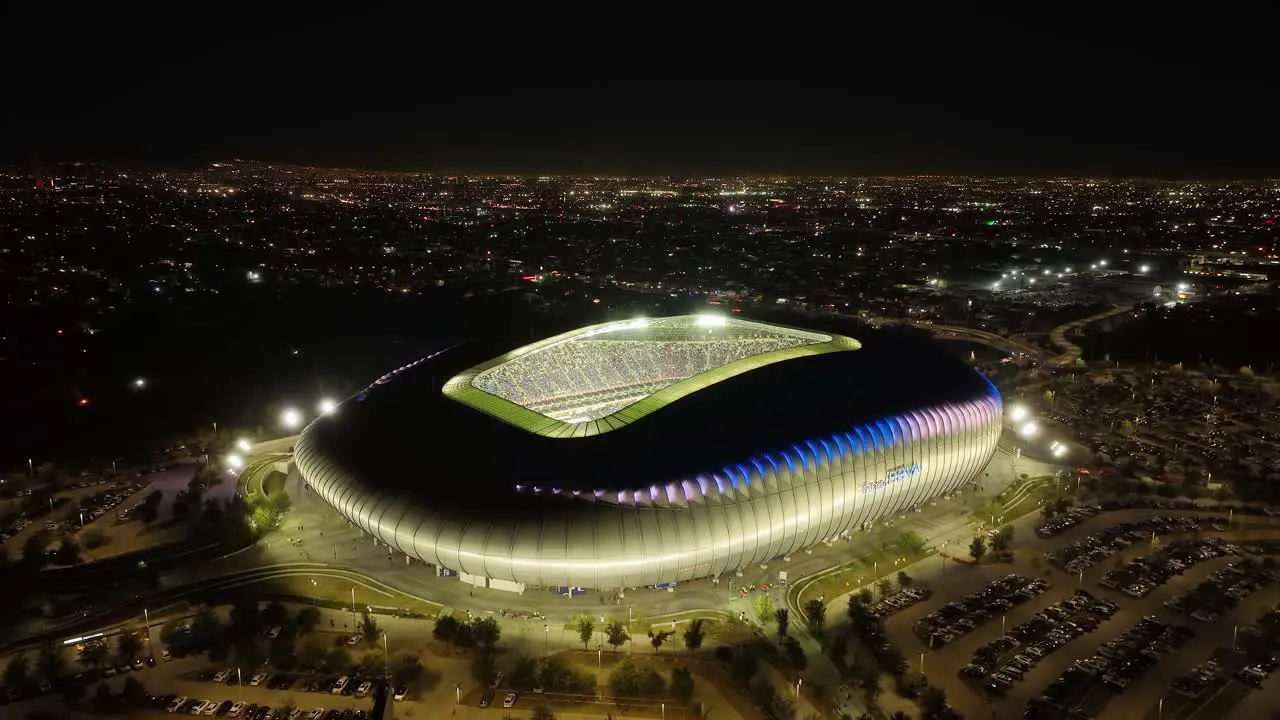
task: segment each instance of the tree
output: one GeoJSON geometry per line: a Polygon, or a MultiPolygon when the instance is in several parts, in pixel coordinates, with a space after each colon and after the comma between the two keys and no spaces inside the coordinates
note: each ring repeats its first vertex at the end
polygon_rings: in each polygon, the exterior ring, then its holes
{"type": "Polygon", "coordinates": [[[947,705],[947,698],[944,690],[934,686],[927,686],[922,690],[919,700],[919,704],[923,712],[924,717],[929,718],[938,717],[942,715],[947,705]]]}
{"type": "Polygon", "coordinates": [[[255,636],[261,627],[261,616],[257,600],[240,600],[234,604],[229,614],[231,628],[234,633],[243,636],[255,636]]]}
{"type": "Polygon", "coordinates": [[[245,670],[253,669],[262,665],[266,658],[256,639],[252,637],[244,637],[234,644],[233,648],[236,665],[245,670]]]}
{"type": "Polygon", "coordinates": [[[65,535],[62,538],[53,558],[56,563],[63,565],[71,565],[80,562],[80,547],[71,535],[65,535]]]}
{"type": "Polygon", "coordinates": [[[735,653],[731,661],[731,670],[736,679],[743,684],[749,683],[759,670],[759,662],[755,655],[748,651],[740,651],[735,653]]]}
{"type": "Polygon", "coordinates": [[[807,667],[807,658],[800,643],[794,638],[785,635],[782,641],[782,647],[785,658],[792,668],[802,673],[807,667]]]}
{"type": "Polygon", "coordinates": [[[472,678],[479,684],[486,687],[490,685],[496,676],[496,669],[493,654],[489,652],[481,651],[476,654],[471,663],[470,670],[472,678]]]}
{"type": "Polygon", "coordinates": [[[756,611],[757,617],[762,624],[767,623],[774,619],[775,607],[772,598],[767,594],[759,594],[754,601],[754,607],[756,611]]]}
{"type": "Polygon", "coordinates": [[[62,682],[58,687],[60,695],[64,702],[73,706],[79,703],[84,697],[86,693],[86,689],[83,683],[76,681],[70,682],[62,682]]]}
{"type": "Polygon", "coordinates": [[[99,713],[103,714],[110,713],[114,708],[116,704],[116,699],[111,689],[106,682],[101,682],[96,686],[93,704],[94,710],[99,713]]]}
{"type": "Polygon", "coordinates": [[[648,634],[651,644],[655,650],[656,653],[665,642],[673,633],[673,631],[656,631],[650,630],[648,634]]]}
{"type": "Polygon", "coordinates": [[[899,571],[897,574],[897,581],[900,588],[905,589],[911,586],[914,581],[905,571],[899,571]]]}
{"type": "Polygon", "coordinates": [[[625,624],[617,620],[613,620],[607,625],[605,631],[607,643],[616,650],[622,645],[626,643],[630,640],[630,635],[625,624]]]}
{"type": "Polygon", "coordinates": [[[30,678],[30,662],[24,654],[18,654],[11,659],[5,667],[4,676],[5,683],[8,687],[16,689],[20,688],[27,684],[30,678]]]}
{"type": "Polygon", "coordinates": [[[422,674],[423,670],[419,656],[407,654],[398,655],[390,665],[392,683],[396,685],[406,684],[419,678],[422,674]]]}
{"type": "Polygon", "coordinates": [[[877,589],[879,593],[879,597],[883,598],[892,593],[894,589],[893,583],[887,578],[882,578],[877,581],[877,589]]]}
{"type": "Polygon", "coordinates": [[[130,662],[136,658],[138,653],[141,649],[142,643],[141,639],[133,631],[127,631],[120,634],[117,640],[117,650],[120,657],[126,662],[130,662]]]}
{"type": "Polygon", "coordinates": [[[351,653],[344,647],[333,647],[326,650],[325,665],[330,671],[341,672],[351,667],[351,653]]]}
{"type": "Polygon", "coordinates": [[[56,648],[52,646],[46,646],[41,652],[37,661],[37,671],[41,677],[52,682],[58,678],[65,666],[65,661],[61,652],[56,648]]]}
{"type": "Polygon", "coordinates": [[[80,651],[77,660],[79,663],[91,669],[99,667],[106,659],[108,653],[108,649],[105,643],[95,641],[85,645],[84,649],[80,651]]]}
{"type": "Polygon", "coordinates": [[[326,650],[315,641],[308,639],[298,648],[297,655],[299,663],[305,668],[309,668],[320,665],[324,662],[326,655],[326,650]]]}
{"type": "Polygon", "coordinates": [[[662,676],[652,669],[642,668],[628,659],[617,665],[610,674],[608,682],[611,694],[615,700],[633,698],[653,698],[662,696],[666,690],[666,683],[662,676]]]}
{"type": "Polygon", "coordinates": [[[106,533],[98,528],[91,527],[80,532],[77,536],[85,549],[96,549],[104,546],[108,544],[110,540],[106,533]]]}
{"type": "Polygon", "coordinates": [[[295,643],[292,637],[283,632],[275,638],[270,640],[267,655],[271,665],[287,672],[292,670],[296,667],[298,659],[295,649],[295,643]]]}
{"type": "Polygon", "coordinates": [[[223,515],[223,509],[222,505],[217,498],[210,497],[205,499],[203,505],[203,518],[206,523],[210,525],[216,525],[221,522],[223,515]]]}
{"type": "Polygon", "coordinates": [[[980,562],[987,552],[986,544],[981,536],[974,538],[969,547],[969,553],[975,562],[980,562]]]}
{"type": "Polygon", "coordinates": [[[555,716],[551,709],[546,704],[538,704],[533,709],[531,716],[531,720],[555,720],[555,716]]]}
{"type": "Polygon", "coordinates": [[[590,692],[595,685],[595,679],[567,663],[562,657],[553,655],[543,660],[538,674],[539,684],[549,692],[576,693],[590,692]]]}
{"type": "Polygon", "coordinates": [[[459,623],[454,638],[454,645],[461,648],[468,648],[474,646],[476,642],[473,632],[472,624],[467,623],[459,623]]]}
{"type": "Polygon", "coordinates": [[[22,559],[23,564],[32,569],[39,569],[45,566],[49,560],[45,550],[50,540],[47,531],[40,530],[27,539],[23,546],[22,559]]]}
{"type": "Polygon", "coordinates": [[[128,707],[141,707],[147,704],[149,697],[145,687],[135,676],[131,675],[125,679],[121,693],[121,699],[128,707]]]}
{"type": "Polygon", "coordinates": [[[436,618],[433,630],[433,637],[437,640],[442,641],[451,646],[457,637],[460,624],[458,620],[450,615],[442,615],[436,618]]]}
{"type": "Polygon", "coordinates": [[[684,633],[683,637],[686,648],[691,651],[697,651],[702,645],[705,635],[704,620],[699,618],[691,620],[684,633]]]}
{"type": "Polygon", "coordinates": [[[317,607],[311,606],[299,610],[296,617],[296,623],[300,631],[304,633],[311,633],[320,623],[321,615],[317,607]]]}
{"type": "Polygon", "coordinates": [[[362,637],[368,642],[373,643],[380,637],[380,631],[376,619],[366,610],[362,614],[359,626],[359,631],[362,637]]]}
{"type": "Polygon", "coordinates": [[[580,640],[586,649],[594,634],[594,624],[590,617],[584,614],[575,619],[575,629],[580,640]]]}
{"type": "Polygon", "coordinates": [[[493,617],[480,617],[472,620],[470,624],[470,635],[477,646],[490,651],[497,645],[501,634],[501,628],[493,617]]]}
{"type": "Polygon", "coordinates": [[[854,670],[854,679],[866,698],[868,703],[874,705],[882,691],[879,681],[879,673],[873,668],[867,665],[857,665],[854,670]]]}
{"type": "Polygon", "coordinates": [[[271,602],[261,611],[261,618],[266,627],[282,627],[288,624],[289,615],[288,611],[284,606],[277,602],[271,602]]]}
{"type": "Polygon", "coordinates": [[[1014,529],[1011,525],[1003,525],[992,538],[992,548],[997,551],[1001,552],[1008,551],[1012,544],[1014,529]]]}
{"type": "Polygon", "coordinates": [[[692,702],[694,695],[694,682],[691,673],[687,668],[681,667],[677,667],[671,672],[670,689],[671,695],[679,702],[687,705],[692,702]]]}
{"type": "Polygon", "coordinates": [[[206,650],[211,646],[216,638],[221,636],[224,630],[221,620],[208,607],[198,612],[192,620],[190,636],[193,646],[198,650],[206,650]]]}
{"type": "Polygon", "coordinates": [[[774,617],[777,627],[777,632],[780,637],[786,637],[789,626],[789,611],[785,608],[780,608],[775,611],[774,617]]]}
{"type": "Polygon", "coordinates": [[[823,633],[825,625],[825,618],[826,608],[825,603],[820,600],[815,598],[807,601],[804,607],[806,626],[810,633],[816,637],[820,637],[823,633]]]}
{"type": "Polygon", "coordinates": [[[519,657],[508,676],[508,681],[513,689],[520,691],[530,691],[537,685],[537,662],[531,658],[519,657]]]}

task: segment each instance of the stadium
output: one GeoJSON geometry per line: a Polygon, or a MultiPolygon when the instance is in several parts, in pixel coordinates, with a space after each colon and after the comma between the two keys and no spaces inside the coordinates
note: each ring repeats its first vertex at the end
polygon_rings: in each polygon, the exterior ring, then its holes
{"type": "Polygon", "coordinates": [[[302,431],[294,450],[301,478],[333,508],[388,546],[475,585],[519,592],[530,586],[614,589],[658,585],[728,573],[855,533],[974,481],[996,450],[1001,428],[1002,398],[987,378],[928,342],[873,333],[862,340],[714,314],[603,323],[575,330],[498,355],[469,343],[434,354],[384,376],[302,431]]]}

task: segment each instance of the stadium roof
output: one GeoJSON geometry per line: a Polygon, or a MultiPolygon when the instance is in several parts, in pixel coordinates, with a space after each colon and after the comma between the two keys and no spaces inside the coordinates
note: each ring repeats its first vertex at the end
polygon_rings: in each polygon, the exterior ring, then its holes
{"type": "MultiPolygon", "coordinates": [[[[717,383],[770,364],[819,354],[857,350],[861,345],[851,338],[796,329],[720,315],[694,315],[602,323],[567,332],[514,350],[471,368],[449,380],[443,388],[444,395],[533,434],[556,438],[582,438],[610,432],[635,422],[668,405],[717,383]],[[792,341],[772,350],[744,356],[636,396],[632,402],[599,417],[562,420],[481,388],[479,380],[494,371],[528,363],[530,359],[567,343],[596,341],[602,338],[617,339],[620,345],[654,346],[701,341],[708,337],[732,344],[740,333],[749,333],[752,338],[792,341]]],[[[538,372],[534,369],[517,368],[517,372],[538,372]]]]}
{"type": "Polygon", "coordinates": [[[320,418],[306,431],[328,456],[369,485],[404,494],[439,507],[469,507],[481,503],[489,513],[504,507],[514,514],[541,512],[552,496],[515,495],[514,484],[539,485],[567,492],[638,488],[738,463],[753,454],[772,451],[906,411],[942,403],[975,400],[995,392],[988,381],[965,363],[944,353],[934,342],[887,331],[866,330],[858,335],[862,346],[858,351],[807,354],[731,375],[659,405],[621,428],[569,440],[532,433],[444,395],[444,382],[493,354],[469,345],[451,348],[390,373],[365,391],[342,403],[337,413],[320,418]]]}

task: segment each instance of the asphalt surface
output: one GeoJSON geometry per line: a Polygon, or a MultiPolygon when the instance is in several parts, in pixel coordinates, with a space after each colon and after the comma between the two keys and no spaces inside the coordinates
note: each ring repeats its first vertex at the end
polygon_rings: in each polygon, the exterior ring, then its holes
{"type": "MultiPolygon", "coordinates": [[[[1054,569],[1042,562],[1039,569],[1032,567],[1031,558],[1097,532],[1112,523],[1185,512],[1161,510],[1136,510],[1103,513],[1049,540],[1034,536],[1035,519],[1031,515],[1015,523],[1015,564],[985,564],[974,567],[952,563],[945,571],[940,563],[912,574],[916,581],[936,590],[933,598],[891,616],[886,627],[914,669],[918,666],[920,653],[925,653],[924,667],[932,682],[946,689],[950,703],[967,718],[1020,718],[1028,700],[1037,696],[1073,661],[1092,655],[1100,644],[1123,633],[1146,615],[1154,614],[1167,621],[1195,626],[1197,636],[1174,655],[1165,659],[1122,693],[1113,694],[1098,717],[1137,717],[1154,705],[1173,679],[1208,657],[1213,647],[1224,643],[1229,649],[1233,624],[1252,622],[1266,605],[1280,599],[1280,590],[1269,588],[1248,598],[1236,611],[1206,626],[1160,606],[1162,602],[1178,592],[1186,591],[1230,560],[1220,558],[1196,565],[1140,601],[1097,586],[1096,581],[1116,564],[1114,557],[1085,571],[1082,585],[1078,576],[1054,569]],[[1003,697],[989,696],[975,684],[960,677],[956,672],[971,660],[974,650],[1002,635],[1001,618],[994,618],[942,649],[930,650],[911,630],[915,621],[950,601],[985,587],[989,582],[1012,571],[1028,577],[1044,577],[1054,584],[1047,592],[1025,604],[1011,609],[1004,618],[1004,627],[1011,629],[1051,604],[1069,597],[1080,587],[1120,604],[1120,610],[1093,632],[1074,639],[1043,660],[1003,697]]],[[[1139,542],[1117,555],[1124,561],[1150,552],[1149,544],[1139,542]]],[[[1280,528],[1259,524],[1259,533],[1280,537],[1280,528]]]]}

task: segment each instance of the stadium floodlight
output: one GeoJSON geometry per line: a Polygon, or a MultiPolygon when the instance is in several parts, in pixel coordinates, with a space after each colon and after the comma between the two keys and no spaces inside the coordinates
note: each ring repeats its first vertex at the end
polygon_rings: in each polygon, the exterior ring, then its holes
{"type": "Polygon", "coordinates": [[[280,423],[284,428],[292,430],[298,428],[302,423],[302,416],[301,412],[294,408],[287,408],[280,413],[280,423]]]}
{"type": "Polygon", "coordinates": [[[320,413],[323,414],[332,414],[337,410],[338,404],[336,401],[331,398],[324,398],[319,401],[317,406],[320,413]]]}
{"type": "Polygon", "coordinates": [[[252,447],[252,443],[248,439],[244,438],[240,438],[236,443],[237,449],[244,453],[248,453],[252,447]]]}
{"type": "Polygon", "coordinates": [[[1023,422],[1028,417],[1028,411],[1026,407],[1021,405],[1012,405],[1009,410],[1009,418],[1012,422],[1017,423],[1023,422]]]}
{"type": "Polygon", "coordinates": [[[238,469],[242,467],[244,463],[243,458],[236,454],[231,454],[226,456],[225,463],[230,469],[238,469]]]}
{"type": "Polygon", "coordinates": [[[1028,439],[1033,438],[1039,433],[1039,427],[1037,423],[1033,421],[1029,421],[1024,423],[1019,430],[1021,436],[1028,439]]]}
{"type": "Polygon", "coordinates": [[[726,317],[722,315],[710,314],[701,314],[697,316],[697,325],[700,327],[724,327],[727,323],[726,317]]]}
{"type": "Polygon", "coordinates": [[[1065,445],[1056,443],[1052,449],[1052,455],[1056,458],[1060,458],[1066,455],[1068,450],[1065,445]]]}

